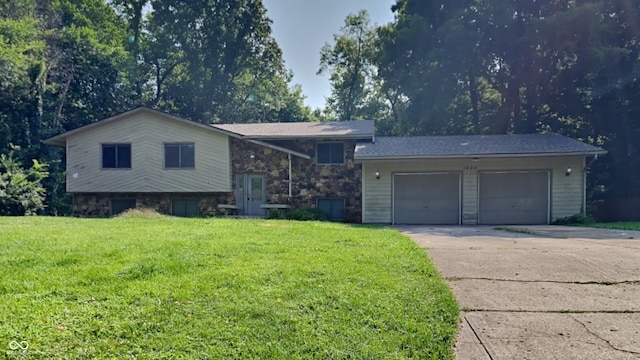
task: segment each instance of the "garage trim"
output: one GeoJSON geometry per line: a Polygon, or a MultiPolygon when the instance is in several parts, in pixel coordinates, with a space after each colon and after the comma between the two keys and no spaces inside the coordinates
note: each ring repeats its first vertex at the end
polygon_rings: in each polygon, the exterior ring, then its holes
{"type": "Polygon", "coordinates": [[[433,172],[392,172],[391,191],[391,215],[392,225],[396,225],[395,202],[395,182],[396,176],[419,175],[439,175],[456,174],[458,177],[458,225],[462,225],[463,192],[462,194],[462,172],[458,171],[435,171],[433,172]]]}
{"type": "Polygon", "coordinates": [[[525,170],[488,170],[478,171],[477,176],[477,207],[476,211],[478,218],[478,224],[482,224],[481,213],[480,209],[481,203],[481,196],[480,192],[481,188],[481,174],[502,174],[525,173],[547,173],[547,213],[546,211],[547,219],[547,224],[551,224],[552,213],[551,215],[552,205],[552,179],[553,173],[551,169],[527,169],[525,170]]]}

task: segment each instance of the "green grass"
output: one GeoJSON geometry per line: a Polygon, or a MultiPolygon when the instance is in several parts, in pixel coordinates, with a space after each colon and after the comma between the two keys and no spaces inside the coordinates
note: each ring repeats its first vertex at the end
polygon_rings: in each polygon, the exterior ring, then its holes
{"type": "Polygon", "coordinates": [[[635,230],[640,231],[640,222],[612,222],[610,223],[591,223],[576,225],[579,226],[583,226],[588,227],[608,229],[631,230],[635,230]]]}
{"type": "Polygon", "coordinates": [[[84,219],[32,217],[28,218],[0,218],[0,353],[9,358],[50,359],[136,358],[153,359],[195,358],[276,359],[381,359],[390,358],[451,359],[459,312],[454,298],[422,250],[405,237],[391,229],[329,223],[217,219],[140,218],[84,219]],[[10,341],[28,341],[27,352],[9,349],[10,341]]]}

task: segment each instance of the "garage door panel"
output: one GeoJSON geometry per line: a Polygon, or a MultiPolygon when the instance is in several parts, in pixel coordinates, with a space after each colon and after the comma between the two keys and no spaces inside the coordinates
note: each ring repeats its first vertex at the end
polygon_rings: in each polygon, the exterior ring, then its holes
{"type": "Polygon", "coordinates": [[[444,173],[442,174],[418,174],[398,175],[394,176],[394,223],[399,224],[459,224],[460,204],[460,173],[444,173]]]}
{"type": "Polygon", "coordinates": [[[479,219],[481,224],[544,224],[548,223],[549,201],[549,173],[545,171],[538,171],[534,172],[492,173],[479,173],[479,200],[480,208],[479,219]]]}

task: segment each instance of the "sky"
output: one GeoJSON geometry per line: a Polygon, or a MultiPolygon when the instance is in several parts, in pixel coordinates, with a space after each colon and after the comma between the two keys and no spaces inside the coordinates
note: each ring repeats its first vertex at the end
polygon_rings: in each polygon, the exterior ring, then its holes
{"type": "Polygon", "coordinates": [[[300,84],[304,95],[306,95],[305,103],[313,109],[318,108],[323,108],[325,104],[325,98],[329,96],[331,91],[328,75],[316,75],[320,65],[320,50],[325,43],[333,44],[333,35],[339,32],[347,15],[354,14],[363,9],[368,11],[372,24],[380,25],[390,23],[393,19],[393,14],[390,9],[396,0],[262,0],[267,11],[267,15],[273,22],[272,27],[273,35],[283,52],[286,67],[294,72],[293,84],[300,84]]]}

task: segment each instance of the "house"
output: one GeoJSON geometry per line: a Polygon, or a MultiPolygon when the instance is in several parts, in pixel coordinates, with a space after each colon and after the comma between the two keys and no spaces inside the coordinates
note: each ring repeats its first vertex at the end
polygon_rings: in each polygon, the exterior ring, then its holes
{"type": "Polygon", "coordinates": [[[556,218],[574,215],[584,209],[587,159],[607,152],[602,149],[558,135],[512,135],[413,137],[375,137],[373,121],[205,125],[147,108],[141,107],[50,138],[44,143],[66,148],[67,191],[74,194],[74,211],[77,216],[109,216],[135,206],[153,207],[163,212],[179,216],[228,212],[263,217],[267,212],[300,207],[316,207],[331,219],[350,222],[409,224],[546,224],[556,218]]]}

